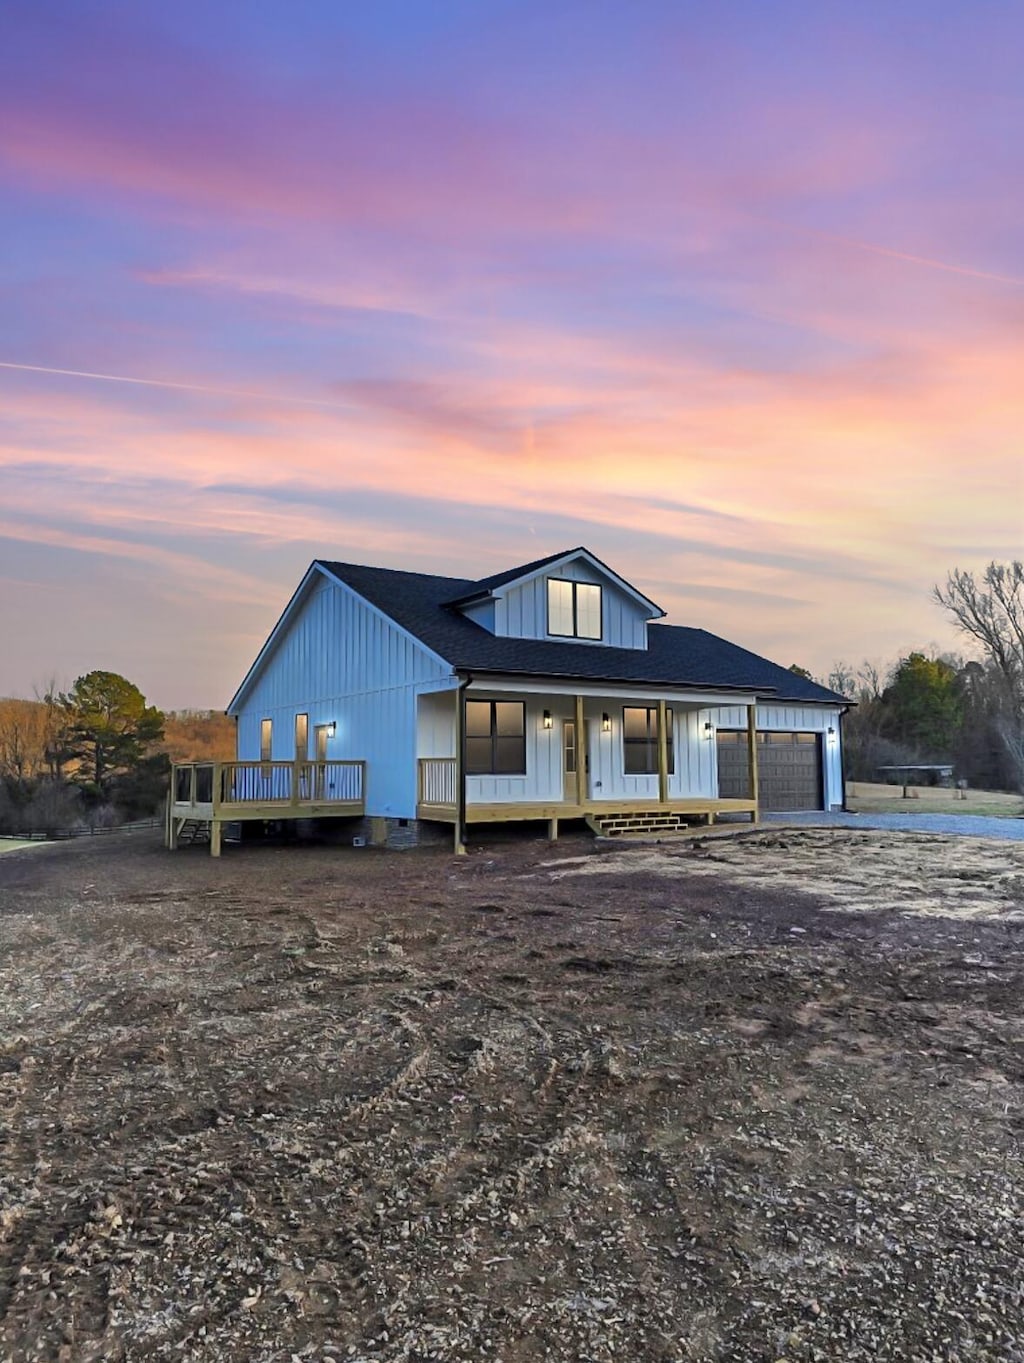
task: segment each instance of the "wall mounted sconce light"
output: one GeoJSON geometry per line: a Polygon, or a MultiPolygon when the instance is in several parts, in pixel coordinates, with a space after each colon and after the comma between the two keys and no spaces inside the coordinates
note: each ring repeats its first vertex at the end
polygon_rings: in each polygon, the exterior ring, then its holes
{"type": "Polygon", "coordinates": [[[834,727],[830,725],[827,730],[827,734],[829,738],[834,738],[836,732],[834,727]]]}
{"type": "Polygon", "coordinates": [[[608,713],[604,712],[602,715],[601,726],[602,732],[610,732],[611,728],[611,721],[608,713]]]}
{"type": "Polygon", "coordinates": [[[704,725],[704,732],[705,738],[710,740],[714,734],[714,724],[710,721],[706,721],[704,725]]]}
{"type": "Polygon", "coordinates": [[[550,710],[544,709],[542,723],[544,729],[549,730],[553,728],[553,722],[552,715],[550,710]]]}
{"type": "Polygon", "coordinates": [[[329,737],[334,737],[336,733],[336,722],[332,720],[326,727],[327,733],[329,737]]]}

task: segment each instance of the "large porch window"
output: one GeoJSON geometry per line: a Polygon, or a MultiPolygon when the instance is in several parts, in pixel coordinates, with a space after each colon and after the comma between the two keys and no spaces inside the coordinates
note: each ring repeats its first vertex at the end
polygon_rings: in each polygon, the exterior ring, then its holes
{"type": "MultiPolygon", "coordinates": [[[[659,736],[658,731],[658,707],[625,707],[623,711],[623,737],[624,771],[626,775],[639,774],[655,775],[659,772],[658,757],[659,736]]],[[[673,711],[666,709],[666,722],[667,773],[674,774],[673,711]]]]}
{"type": "Polygon", "coordinates": [[[525,725],[525,703],[500,701],[466,701],[466,772],[471,775],[526,775],[525,725]]]}

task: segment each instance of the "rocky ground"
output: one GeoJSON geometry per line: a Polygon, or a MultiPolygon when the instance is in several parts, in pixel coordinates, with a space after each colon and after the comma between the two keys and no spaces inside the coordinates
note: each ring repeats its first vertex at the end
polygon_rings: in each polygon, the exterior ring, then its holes
{"type": "Polygon", "coordinates": [[[200,848],[166,854],[147,836],[12,853],[0,861],[0,1348],[2,1360],[321,1360],[681,1363],[685,1360],[1024,1360],[1024,1108],[1024,846],[906,834],[773,830],[631,851],[575,840],[497,844],[457,861],[444,850],[394,854],[323,848],[233,848],[217,863],[200,848]]]}

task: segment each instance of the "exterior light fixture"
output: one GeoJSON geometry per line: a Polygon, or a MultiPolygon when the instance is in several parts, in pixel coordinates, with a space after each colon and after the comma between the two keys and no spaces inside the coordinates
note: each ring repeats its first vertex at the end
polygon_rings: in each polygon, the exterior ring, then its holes
{"type": "Polygon", "coordinates": [[[836,732],[834,727],[830,725],[827,730],[827,734],[829,738],[834,738],[836,732]]]}
{"type": "Polygon", "coordinates": [[[602,715],[601,726],[602,732],[610,732],[611,728],[611,721],[608,713],[604,712],[602,715]]]}
{"type": "Polygon", "coordinates": [[[327,732],[329,737],[334,737],[336,733],[336,721],[331,721],[326,727],[327,732]]]}
{"type": "Polygon", "coordinates": [[[705,738],[710,739],[713,737],[714,731],[714,724],[710,721],[706,721],[704,725],[704,730],[705,738]]]}
{"type": "Polygon", "coordinates": [[[544,729],[549,730],[553,728],[553,721],[551,711],[546,708],[543,712],[542,724],[544,729]]]}

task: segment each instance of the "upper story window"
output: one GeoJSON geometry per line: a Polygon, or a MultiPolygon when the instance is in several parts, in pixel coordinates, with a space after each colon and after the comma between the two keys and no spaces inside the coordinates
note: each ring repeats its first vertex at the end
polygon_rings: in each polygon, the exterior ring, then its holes
{"type": "Polygon", "coordinates": [[[548,581],[548,634],[553,636],[597,640],[602,639],[602,588],[596,584],[551,578],[548,581]]]}
{"type": "Polygon", "coordinates": [[[273,722],[271,718],[263,718],[260,723],[260,760],[266,762],[271,761],[272,753],[273,722]]]}

